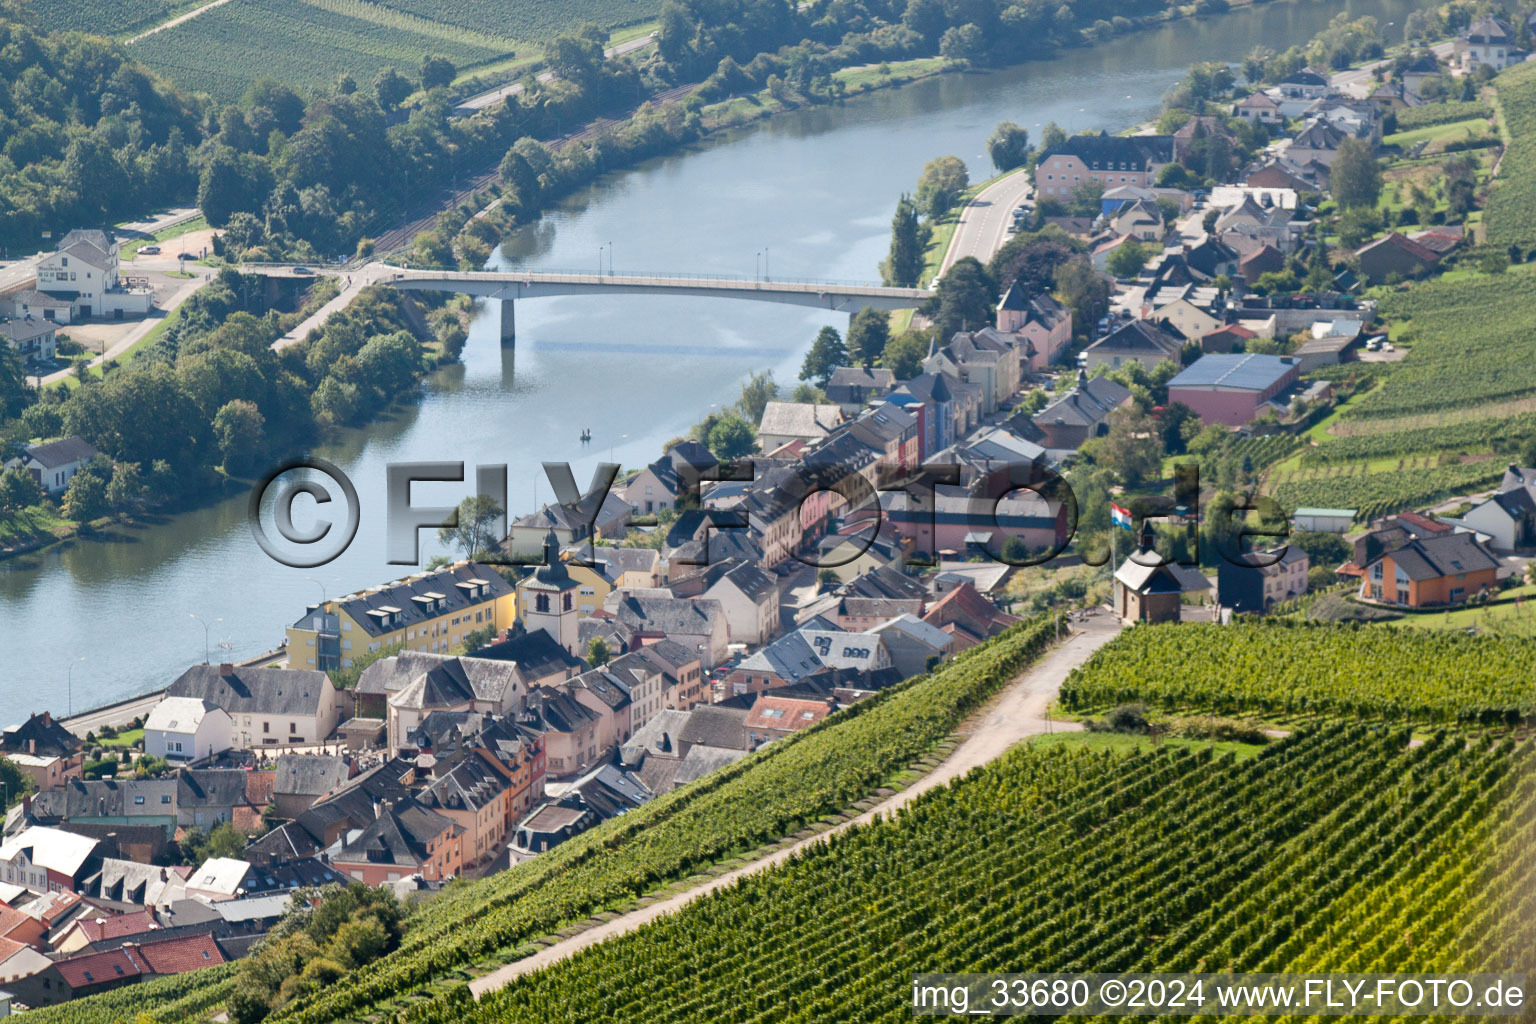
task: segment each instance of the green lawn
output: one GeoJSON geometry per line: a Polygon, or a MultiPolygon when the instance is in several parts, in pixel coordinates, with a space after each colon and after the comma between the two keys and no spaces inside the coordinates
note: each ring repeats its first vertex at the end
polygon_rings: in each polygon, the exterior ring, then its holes
{"type": "Polygon", "coordinates": [[[1470,607],[1438,613],[1409,614],[1392,621],[1389,625],[1427,629],[1460,630],[1474,628],[1494,633],[1536,636],[1536,586],[1523,585],[1498,594],[1499,603],[1482,607],[1470,607]]]}
{"type": "Polygon", "coordinates": [[[1402,132],[1383,137],[1382,143],[1387,146],[1397,146],[1406,150],[1420,142],[1453,141],[1480,135],[1493,135],[1493,128],[1491,122],[1483,117],[1464,120],[1402,132]]]}
{"type": "Polygon", "coordinates": [[[114,738],[103,738],[98,736],[97,740],[98,744],[104,747],[129,748],[137,746],[144,739],[144,728],[120,731],[114,738]]]}
{"type": "Polygon", "coordinates": [[[18,512],[0,515],[0,545],[8,545],[29,540],[41,535],[55,535],[59,532],[73,529],[74,523],[60,514],[52,505],[38,505],[18,512]]]}

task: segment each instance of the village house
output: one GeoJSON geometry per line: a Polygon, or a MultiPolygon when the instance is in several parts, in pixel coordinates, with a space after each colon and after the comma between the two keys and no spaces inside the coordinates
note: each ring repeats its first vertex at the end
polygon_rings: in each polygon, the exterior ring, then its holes
{"type": "Polygon", "coordinates": [[[728,642],[755,645],[765,643],[778,628],[780,599],[776,578],[756,565],[743,560],[733,559],[708,566],[691,575],[672,579],[668,587],[676,597],[701,598],[718,601],[726,620],[728,642]]]}
{"type": "Polygon", "coordinates": [[[479,865],[497,855],[508,831],[510,815],[508,805],[510,790],[508,779],[488,758],[476,752],[471,752],[431,781],[417,798],[422,806],[452,821],[461,829],[462,860],[465,867],[479,865]]]}
{"type": "Polygon", "coordinates": [[[840,405],[771,401],[765,405],[758,429],[758,438],[763,452],[772,451],[796,439],[809,442],[826,436],[845,419],[840,405]]]}
{"type": "Polygon", "coordinates": [[[1149,371],[1162,361],[1180,362],[1182,349],[1182,341],[1154,324],[1143,320],[1132,320],[1123,324],[1087,348],[1083,354],[1083,365],[1089,373],[1102,365],[1112,369],[1132,361],[1139,363],[1149,371]]]}
{"type": "Polygon", "coordinates": [[[836,708],[825,701],[788,698],[765,693],[757,697],[748,714],[746,724],[750,742],[757,746],[783,738],[821,721],[836,708]]]}
{"type": "Polygon", "coordinates": [[[1520,486],[1502,490],[1476,504],[1461,517],[1462,524],[1488,537],[1488,544],[1493,550],[1509,553],[1536,546],[1536,498],[1528,487],[1520,486]]]}
{"type": "Polygon", "coordinates": [[[175,762],[193,762],[205,760],[234,747],[234,723],[227,712],[203,699],[191,697],[166,697],[154,706],[144,723],[145,754],[175,762]]]}
{"type": "Polygon", "coordinates": [[[25,367],[40,363],[52,363],[56,355],[57,340],[56,335],[57,325],[51,321],[39,319],[30,319],[25,316],[20,319],[7,318],[0,321],[0,339],[20,356],[25,367]]]}
{"type": "Polygon", "coordinates": [[[376,820],[344,844],[331,860],[335,869],[353,880],[372,886],[398,881],[413,875],[419,875],[428,882],[440,882],[459,875],[466,863],[464,828],[449,818],[413,800],[384,803],[376,820]]]}
{"type": "Polygon", "coordinates": [[[1349,135],[1329,121],[1319,118],[1311,121],[1292,139],[1285,153],[1286,159],[1298,164],[1316,163],[1331,167],[1338,154],[1339,146],[1349,135]]]}
{"type": "Polygon", "coordinates": [[[338,756],[306,753],[281,755],[277,760],[274,771],[271,800],[275,813],[284,818],[293,819],[309,809],[324,796],[340,788],[351,776],[351,767],[345,759],[338,756]]]}
{"type": "Polygon", "coordinates": [[[466,633],[487,628],[499,630],[511,627],[517,615],[512,586],[491,567],[467,560],[312,606],[286,633],[289,664],[291,668],[325,670],[350,667],[356,655],[399,643],[407,650],[443,653],[462,645],[466,633]]]}
{"type": "Polygon", "coordinates": [[[1294,545],[1287,545],[1280,548],[1249,551],[1236,556],[1236,561],[1224,558],[1219,562],[1217,576],[1217,593],[1220,604],[1238,613],[1260,614],[1269,611],[1275,604],[1301,596],[1307,592],[1307,577],[1310,561],[1305,551],[1294,545]]]}
{"type": "Polygon", "coordinates": [[[53,718],[50,712],[45,711],[39,714],[30,714],[25,722],[5,729],[0,735],[0,756],[8,760],[32,780],[40,792],[49,792],[81,776],[84,754],[82,741],[53,718]]]}
{"type": "Polygon", "coordinates": [[[233,722],[233,745],[243,749],[312,744],[330,738],[341,718],[342,695],[324,672],[302,669],[248,668],[225,663],[218,665],[203,664],[190,667],[167,688],[165,698],[193,698],[225,711],[233,722]]]}
{"type": "Polygon", "coordinates": [[[705,598],[687,599],[668,597],[650,597],[626,596],[621,599],[613,611],[617,621],[632,631],[634,647],[638,648],[656,640],[669,639],[688,649],[698,651],[704,669],[709,670],[725,659],[729,642],[726,617],[719,601],[705,598]]]}
{"type": "Polygon", "coordinates": [[[69,320],[94,317],[113,317],[120,320],[126,315],[143,315],[149,311],[152,291],[141,287],[125,288],[119,276],[119,244],[103,231],[92,229],[75,229],[65,235],[54,251],[37,264],[37,291],[70,304],[69,320]]]}
{"type": "Polygon", "coordinates": [[[882,367],[853,367],[846,366],[835,368],[825,389],[830,401],[839,405],[845,416],[856,416],[869,402],[885,396],[897,383],[892,370],[882,367]]]}
{"type": "Polygon", "coordinates": [[[1358,258],[1360,276],[1372,285],[1382,284],[1392,277],[1407,279],[1420,277],[1438,264],[1441,256],[1438,252],[1397,232],[1393,231],[1360,247],[1356,252],[1358,258]]]}
{"type": "Polygon", "coordinates": [[[1085,182],[1096,182],[1106,189],[1119,185],[1153,186],[1159,171],[1173,161],[1173,141],[1171,136],[1112,136],[1100,134],[1075,136],[1040,153],[1035,170],[1035,192],[1042,197],[1069,199],[1076,188],[1085,182]]]}
{"type": "Polygon", "coordinates": [[[1024,287],[1016,280],[1004,294],[998,306],[995,325],[997,330],[1015,336],[1026,361],[1022,366],[1037,373],[1059,362],[1072,337],[1072,312],[1048,294],[1026,295],[1024,287]]]}
{"type": "Polygon", "coordinates": [[[586,495],[580,502],[546,504],[533,512],[510,521],[504,547],[507,554],[520,558],[536,555],[541,551],[547,535],[553,534],[559,547],[594,543],[598,539],[621,539],[627,534],[629,522],[634,509],[618,494],[610,490],[594,512],[588,503],[596,503],[595,495],[586,495]]]}
{"type": "Polygon", "coordinates": [[[1364,599],[1416,608],[1464,603],[1470,597],[1496,587],[1498,560],[1472,534],[1447,532],[1438,535],[1415,538],[1399,547],[1386,551],[1364,565],[1360,595],[1364,599]]]}
{"type": "Polygon", "coordinates": [[[660,459],[647,466],[624,484],[620,495],[627,504],[640,513],[649,515],[660,511],[674,509],[679,497],[684,494],[698,495],[700,481],[717,465],[717,461],[707,448],[695,442],[683,441],[669,448],[660,459]]]}
{"type": "Polygon", "coordinates": [[[74,476],[99,454],[94,448],[77,436],[70,436],[60,440],[26,446],[21,455],[6,462],[4,469],[22,468],[50,495],[57,496],[65,492],[74,476]]]}
{"type": "Polygon", "coordinates": [[[101,857],[98,840],[58,828],[35,826],[25,829],[0,844],[0,881],[21,886],[36,893],[59,892],[80,892],[86,879],[99,868],[101,857]]]}
{"type": "Polygon", "coordinates": [[[1481,65],[1486,65],[1497,71],[1522,61],[1526,55],[1518,48],[1514,33],[1506,23],[1497,18],[1484,16],[1471,23],[1454,43],[1454,60],[1464,73],[1469,73],[1481,65]]]}

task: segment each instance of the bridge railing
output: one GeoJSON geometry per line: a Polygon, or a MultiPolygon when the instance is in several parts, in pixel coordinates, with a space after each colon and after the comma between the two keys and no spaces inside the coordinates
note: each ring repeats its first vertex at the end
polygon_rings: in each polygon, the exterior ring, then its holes
{"type": "Polygon", "coordinates": [[[874,289],[897,291],[921,291],[921,289],[899,289],[868,280],[846,280],[787,276],[755,277],[714,273],[635,272],[605,272],[600,274],[590,270],[555,268],[510,267],[505,269],[468,272],[455,267],[424,266],[408,262],[385,261],[382,265],[401,271],[440,274],[447,279],[482,280],[491,275],[501,275],[514,278],[524,274],[529,279],[560,277],[582,282],[598,283],[608,281],[637,283],[646,281],[713,282],[738,286],[773,285],[800,285],[812,287],[874,289]]]}

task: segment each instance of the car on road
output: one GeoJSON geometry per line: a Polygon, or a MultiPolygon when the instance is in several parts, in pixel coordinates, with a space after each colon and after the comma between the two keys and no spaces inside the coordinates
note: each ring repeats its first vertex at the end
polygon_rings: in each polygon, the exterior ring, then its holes
{"type": "Polygon", "coordinates": [[[147,245],[139,248],[138,253],[142,255],[157,255],[161,253],[161,248],[157,245],[147,245]]]}
{"type": "Polygon", "coordinates": [[[312,276],[316,273],[312,268],[303,265],[292,267],[292,273],[296,276],[312,276]]]}

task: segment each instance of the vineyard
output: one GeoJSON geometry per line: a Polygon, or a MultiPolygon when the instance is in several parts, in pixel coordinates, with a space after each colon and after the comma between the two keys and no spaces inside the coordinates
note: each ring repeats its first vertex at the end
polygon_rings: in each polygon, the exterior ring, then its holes
{"type": "Polygon", "coordinates": [[[197,1019],[223,1001],[232,986],[236,968],[233,963],[196,971],[152,979],[142,983],[89,996],[52,1006],[27,1011],[27,1024],[93,1024],[97,1022],[135,1021],[147,1006],[153,1006],[157,1018],[166,1023],[197,1019]]]}
{"type": "Polygon", "coordinates": [[[1255,471],[1285,458],[1303,442],[1296,435],[1284,433],[1243,438],[1232,442],[1229,453],[1239,459],[1246,459],[1255,471]]]}
{"type": "Polygon", "coordinates": [[[570,30],[584,22],[590,22],[606,28],[654,18],[661,6],[659,0],[524,0],[518,3],[506,3],[499,0],[381,0],[381,5],[425,19],[527,40],[547,40],[560,32],[570,30]]]}
{"type": "Polygon", "coordinates": [[[1406,462],[1407,456],[1428,453],[1477,453],[1500,452],[1513,456],[1536,437],[1536,412],[1512,416],[1468,421],[1432,427],[1416,428],[1387,433],[1351,435],[1329,440],[1304,450],[1299,460],[1302,466],[1320,466],[1333,463],[1390,458],[1406,462]]]}
{"type": "Polygon", "coordinates": [[[1404,291],[1388,293],[1381,301],[1380,313],[1391,322],[1406,321],[1401,339],[1412,343],[1412,351],[1384,379],[1381,386],[1362,398],[1344,414],[1350,418],[1396,417],[1467,408],[1536,394],[1536,307],[1528,299],[1535,278],[1529,266],[1495,277],[1468,277],[1419,283],[1404,291]]]}
{"type": "Polygon", "coordinates": [[[1431,103],[1420,106],[1395,111],[1397,131],[1405,132],[1478,118],[1489,119],[1494,113],[1488,104],[1476,101],[1459,101],[1457,102],[1431,103]]]}
{"type": "Polygon", "coordinates": [[[848,832],[771,871],[750,876],[634,933],[600,944],[472,1002],[463,988],[401,1014],[404,1024],[469,1024],[643,1020],[651,1024],[904,1022],[912,1019],[912,976],[927,971],[1521,971],[1536,967],[1536,759],[1531,742],[1472,745],[1442,735],[1410,748],[1406,732],[1353,725],[1303,731],[1249,759],[1164,748],[1125,755],[1024,747],[875,825],[848,832]]]}
{"type": "MultiPolygon", "coordinates": [[[[332,984],[320,998],[287,1009],[271,1021],[315,1023],[359,1018],[479,962],[503,963],[535,939],[607,908],[623,905],[661,887],[824,820],[832,819],[936,747],[966,716],[1043,650],[1058,626],[1048,617],[1029,621],[955,658],[933,674],[904,683],[737,763],[566,842],[549,853],[476,883],[450,888],[414,917],[398,951],[332,984]]],[[[110,1024],[110,1016],[78,1022],[110,1024]]]]}
{"type": "Polygon", "coordinates": [[[1455,456],[1422,455],[1400,460],[1404,468],[1392,468],[1371,472],[1370,462],[1328,463],[1321,467],[1278,474],[1267,483],[1267,492],[1286,510],[1312,506],[1354,508],[1362,521],[1481,490],[1497,483],[1503,473],[1504,463],[1490,459],[1468,462],[1457,461],[1455,456]]]}
{"type": "Polygon", "coordinates": [[[1062,704],[1076,708],[1099,707],[1134,701],[1165,708],[1190,708],[1237,715],[1339,714],[1387,717],[1390,721],[1499,724],[1536,721],[1536,641],[1512,637],[1470,637],[1463,634],[1372,630],[1333,625],[1262,622],[1222,626],[1188,623],[1133,628],[1100,650],[1061,689],[1062,704]]]}
{"type": "Polygon", "coordinates": [[[145,30],[197,5],[195,0],[30,0],[29,7],[37,14],[39,23],[62,31],[77,31],[112,36],[121,36],[137,30],[145,30]]]}
{"type": "Polygon", "coordinates": [[[1525,64],[1507,70],[1494,79],[1507,148],[1491,193],[1485,217],[1489,243],[1501,246],[1511,244],[1528,247],[1536,243],[1536,204],[1532,204],[1532,195],[1536,188],[1536,66],[1525,64]]]}
{"type": "Polygon", "coordinates": [[[258,78],[271,77],[294,84],[330,84],[344,71],[360,83],[369,83],[387,66],[413,75],[425,54],[441,54],[462,69],[506,56],[511,45],[507,40],[468,31],[461,27],[438,25],[424,19],[356,0],[235,0],[176,27],[147,36],[130,48],[133,55],[187,89],[204,91],[223,101],[235,100],[258,78]]]}

